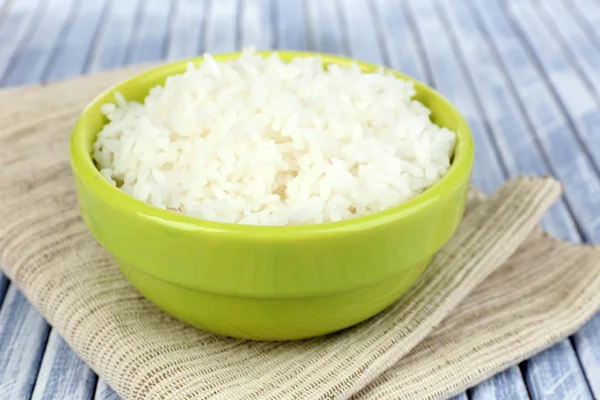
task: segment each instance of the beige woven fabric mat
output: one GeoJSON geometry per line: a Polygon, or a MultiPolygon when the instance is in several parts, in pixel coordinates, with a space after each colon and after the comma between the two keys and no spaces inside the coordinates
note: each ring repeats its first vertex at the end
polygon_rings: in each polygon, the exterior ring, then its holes
{"type": "Polygon", "coordinates": [[[107,253],[94,241],[79,218],[68,164],[67,139],[77,113],[99,90],[132,73],[130,69],[37,88],[14,89],[0,93],[0,266],[75,351],[125,399],[398,399],[443,398],[459,392],[520,361],[575,331],[600,308],[600,249],[566,244],[546,237],[535,229],[540,217],[559,194],[561,185],[550,179],[519,178],[510,182],[485,201],[472,195],[465,220],[447,246],[438,253],[422,277],[409,293],[381,314],[349,330],[323,338],[287,343],[262,343],[228,339],[189,327],[171,318],[142,298],[122,276],[107,253]]]}

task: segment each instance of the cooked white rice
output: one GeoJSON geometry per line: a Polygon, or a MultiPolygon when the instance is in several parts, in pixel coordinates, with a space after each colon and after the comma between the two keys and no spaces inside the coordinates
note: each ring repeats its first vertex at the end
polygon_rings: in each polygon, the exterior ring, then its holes
{"type": "Polygon", "coordinates": [[[103,176],[126,193],[155,206],[208,220],[255,225],[279,225],[312,224],[343,220],[380,211],[413,198],[437,182],[449,169],[456,134],[432,123],[429,118],[430,111],[422,104],[412,99],[415,94],[413,84],[381,71],[372,74],[362,73],[356,64],[348,68],[336,66],[324,67],[319,57],[297,58],[286,64],[276,55],[264,59],[248,50],[238,59],[222,63],[207,55],[199,66],[190,64],[185,73],[169,77],[164,85],[152,88],[143,104],[127,101],[117,92],[114,104],[105,104],[101,111],[110,119],[96,139],[94,156],[103,176]]]}

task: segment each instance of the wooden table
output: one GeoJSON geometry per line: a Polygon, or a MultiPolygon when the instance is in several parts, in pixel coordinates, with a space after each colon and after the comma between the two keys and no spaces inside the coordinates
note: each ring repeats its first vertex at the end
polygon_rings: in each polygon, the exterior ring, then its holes
{"type": "MultiPolygon", "coordinates": [[[[244,47],[301,49],[343,54],[395,68],[435,86],[460,108],[466,117],[476,138],[477,154],[473,180],[476,185],[490,193],[507,178],[522,173],[554,175],[563,181],[567,193],[543,221],[543,227],[553,234],[577,242],[600,242],[600,0],[252,0],[0,0],[0,85],[11,86],[59,80],[95,71],[144,62],[230,51],[244,47]]],[[[117,399],[116,395],[88,369],[8,280],[0,273],[0,399],[117,399]]],[[[463,399],[585,399],[600,398],[600,313],[576,334],[535,357],[500,374],[459,396],[463,399]]]]}

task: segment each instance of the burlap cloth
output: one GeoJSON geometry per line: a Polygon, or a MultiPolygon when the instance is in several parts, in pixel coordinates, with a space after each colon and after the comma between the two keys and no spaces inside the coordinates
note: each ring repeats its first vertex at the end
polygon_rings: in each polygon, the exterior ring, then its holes
{"type": "Polygon", "coordinates": [[[119,71],[38,88],[13,89],[0,94],[0,266],[79,355],[125,399],[387,399],[440,398],[455,394],[526,358],[577,330],[600,306],[600,249],[570,245],[544,236],[535,229],[539,219],[560,193],[560,185],[551,179],[522,178],[511,181],[487,200],[472,196],[466,218],[451,241],[436,256],[418,283],[405,296],[384,312],[359,326],[327,337],[289,343],[264,343],[229,339],[192,328],[169,317],[140,296],[122,276],[107,253],[95,242],[79,219],[68,162],[67,137],[78,112],[100,90],[133,72],[119,71]]]}

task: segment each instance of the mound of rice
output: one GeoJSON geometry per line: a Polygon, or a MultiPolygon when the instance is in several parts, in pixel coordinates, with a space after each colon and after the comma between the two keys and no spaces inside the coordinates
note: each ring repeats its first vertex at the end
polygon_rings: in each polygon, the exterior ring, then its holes
{"type": "Polygon", "coordinates": [[[190,64],[185,73],[169,77],[164,85],[152,88],[143,104],[127,101],[117,92],[114,104],[105,104],[101,110],[109,120],[97,137],[94,149],[94,157],[103,176],[126,193],[155,206],[208,220],[255,225],[279,225],[312,224],[343,220],[380,211],[413,198],[437,182],[448,170],[456,138],[455,133],[435,125],[429,119],[430,111],[422,104],[411,99],[416,94],[412,84],[382,71],[373,74],[362,73],[356,64],[347,68],[333,65],[325,68],[319,57],[298,58],[286,64],[276,55],[264,58],[247,50],[239,59],[222,63],[207,55],[199,66],[190,64]]]}

